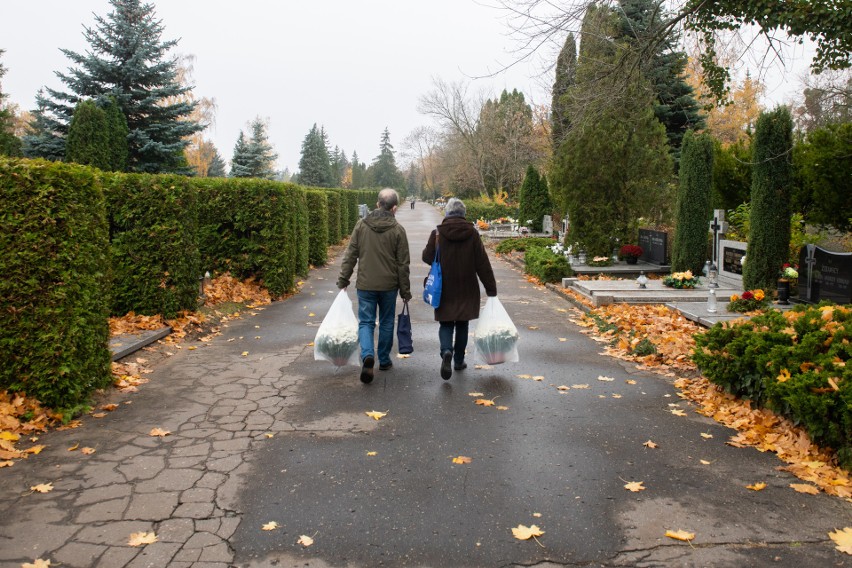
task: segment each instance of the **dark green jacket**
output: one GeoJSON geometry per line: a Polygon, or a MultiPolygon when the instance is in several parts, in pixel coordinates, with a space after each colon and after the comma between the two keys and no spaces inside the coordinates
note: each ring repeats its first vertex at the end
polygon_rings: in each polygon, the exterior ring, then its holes
{"type": "Polygon", "coordinates": [[[357,262],[358,268],[356,288],[360,290],[373,291],[386,291],[398,289],[401,298],[408,301],[411,297],[410,284],[410,255],[406,232],[391,212],[376,209],[358,222],[353,230],[342,264],[337,284],[338,288],[344,288],[350,286],[350,279],[357,262]]]}

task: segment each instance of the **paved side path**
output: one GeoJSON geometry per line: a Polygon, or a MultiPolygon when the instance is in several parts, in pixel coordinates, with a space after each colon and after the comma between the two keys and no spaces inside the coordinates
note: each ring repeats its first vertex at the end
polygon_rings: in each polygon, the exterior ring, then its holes
{"type": "MultiPolygon", "coordinates": [[[[366,386],[358,382],[356,366],[339,370],[313,359],[310,343],[336,292],[337,265],[313,271],[300,294],[231,323],[209,344],[186,345],[156,367],[138,393],[108,395],[120,408],[101,419],[86,417],[82,428],[42,435],[43,453],[1,470],[0,567],[17,567],[38,557],[74,567],[377,566],[842,566],[848,564],[827,539],[827,531],[852,525],[850,506],[837,498],[796,494],[786,486],[796,479],[779,471],[776,457],[724,445],[731,431],[693,412],[665,379],[600,355],[598,345],[569,322],[565,299],[530,284],[510,266],[495,260],[499,294],[522,334],[521,363],[455,373],[449,382],[439,380],[437,326],[428,307],[416,298],[412,305],[415,353],[366,386]],[[537,542],[514,540],[509,529],[520,524],[540,526],[546,533],[537,542]],[[136,548],[127,545],[130,533],[155,531],[159,542],[136,548]],[[664,538],[665,530],[687,529],[698,535],[691,545],[664,538]],[[480,392],[508,410],[476,406],[472,392],[480,392]],[[627,481],[644,481],[645,491],[631,494],[622,487],[627,481]],[[50,482],[55,486],[50,493],[31,493],[30,486],[50,482]],[[97,449],[89,456],[67,449],[77,444],[97,449]],[[364,415],[370,409],[389,412],[380,422],[364,415]],[[758,480],[769,486],[758,494],[744,488],[758,480]],[[296,543],[303,533],[316,539],[309,548],[296,543]],[[167,437],[150,437],[152,427],[172,431],[167,437]],[[453,464],[452,456],[471,456],[470,464],[453,464]],[[686,411],[686,417],[673,416],[671,404],[686,411]],[[260,530],[272,520],[280,525],[275,531],[260,530]],[[653,451],[642,444],[650,438],[660,446],[653,451]]],[[[420,251],[440,214],[420,202],[414,211],[405,206],[398,212],[411,240],[413,292],[418,292],[428,267],[420,262],[420,251]]]]}

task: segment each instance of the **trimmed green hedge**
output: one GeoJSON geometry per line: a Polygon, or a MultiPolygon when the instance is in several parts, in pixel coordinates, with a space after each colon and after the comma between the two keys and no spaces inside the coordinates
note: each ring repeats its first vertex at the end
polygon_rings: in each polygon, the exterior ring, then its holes
{"type": "Polygon", "coordinates": [[[556,243],[556,240],[548,237],[523,237],[519,238],[512,238],[501,241],[496,247],[495,251],[499,254],[504,254],[513,251],[525,251],[533,247],[548,247],[556,243]]]}
{"type": "Polygon", "coordinates": [[[329,242],[329,198],[325,192],[313,189],[306,192],[306,197],[308,209],[309,253],[309,263],[314,266],[324,266],[327,261],[327,249],[329,242]]]}
{"type": "Polygon", "coordinates": [[[348,212],[347,225],[345,235],[350,235],[355,225],[359,219],[359,205],[362,203],[361,198],[361,193],[356,190],[344,190],[343,193],[344,197],[347,201],[348,212]]]}
{"type": "Polygon", "coordinates": [[[306,190],[302,187],[287,182],[282,188],[285,201],[292,205],[287,209],[290,216],[290,229],[289,236],[295,240],[295,273],[300,276],[306,277],[310,269],[310,251],[309,216],[306,190]]]}
{"type": "Polygon", "coordinates": [[[323,189],[326,194],[328,203],[328,243],[332,245],[340,243],[343,237],[341,229],[342,223],[341,224],[342,204],[341,206],[342,197],[338,191],[323,189]]]}
{"type": "Polygon", "coordinates": [[[697,335],[693,359],[707,378],[737,396],[750,399],[758,406],[766,406],[802,425],[817,444],[835,449],[840,464],[847,469],[852,469],[852,366],[846,365],[852,357],[852,307],[823,303],[818,306],[796,306],[788,313],[771,310],[750,320],[716,325],[705,333],[697,335]]]}
{"type": "Polygon", "coordinates": [[[199,217],[202,266],[204,270],[229,271],[238,278],[257,277],[274,297],[292,290],[294,284],[299,236],[292,234],[292,215],[297,206],[292,200],[292,191],[281,191],[286,185],[274,181],[246,178],[233,178],[211,181],[207,178],[199,203],[199,217]]]}
{"type": "Polygon", "coordinates": [[[113,281],[112,314],[123,315],[131,311],[149,315],[161,314],[168,318],[174,317],[184,310],[196,310],[198,306],[199,279],[202,274],[198,241],[197,209],[198,199],[197,187],[187,177],[175,175],[129,174],[117,174],[106,177],[106,193],[110,223],[113,281]]]}
{"type": "Polygon", "coordinates": [[[0,274],[0,388],[32,395],[46,405],[70,415],[87,401],[93,389],[106,387],[111,383],[108,319],[109,300],[107,271],[110,264],[105,201],[98,172],[92,168],[37,160],[0,160],[0,274]]]}
{"type": "Polygon", "coordinates": [[[518,205],[506,205],[491,203],[485,203],[478,200],[472,199],[464,201],[466,208],[466,219],[473,222],[482,219],[490,221],[503,217],[518,219],[519,215],[519,209],[518,205]]]}

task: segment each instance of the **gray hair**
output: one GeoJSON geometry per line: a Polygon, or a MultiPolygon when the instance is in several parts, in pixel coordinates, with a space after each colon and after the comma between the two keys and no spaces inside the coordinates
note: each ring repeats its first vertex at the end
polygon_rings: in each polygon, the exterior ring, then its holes
{"type": "Polygon", "coordinates": [[[466,207],[463,202],[459,199],[455,198],[450,198],[447,202],[445,209],[445,217],[465,217],[466,213],[466,207]]]}
{"type": "Polygon", "coordinates": [[[377,207],[386,211],[390,211],[399,204],[399,196],[395,189],[389,188],[384,188],[379,192],[377,205],[377,207]]]}

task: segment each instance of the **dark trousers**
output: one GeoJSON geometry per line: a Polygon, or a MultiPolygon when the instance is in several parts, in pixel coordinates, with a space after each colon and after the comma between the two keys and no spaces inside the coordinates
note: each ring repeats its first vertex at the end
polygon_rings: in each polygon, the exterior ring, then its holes
{"type": "Polygon", "coordinates": [[[468,341],[469,321],[441,321],[439,329],[439,337],[441,356],[447,351],[452,351],[455,363],[458,364],[464,362],[465,355],[465,351],[468,341]]]}

